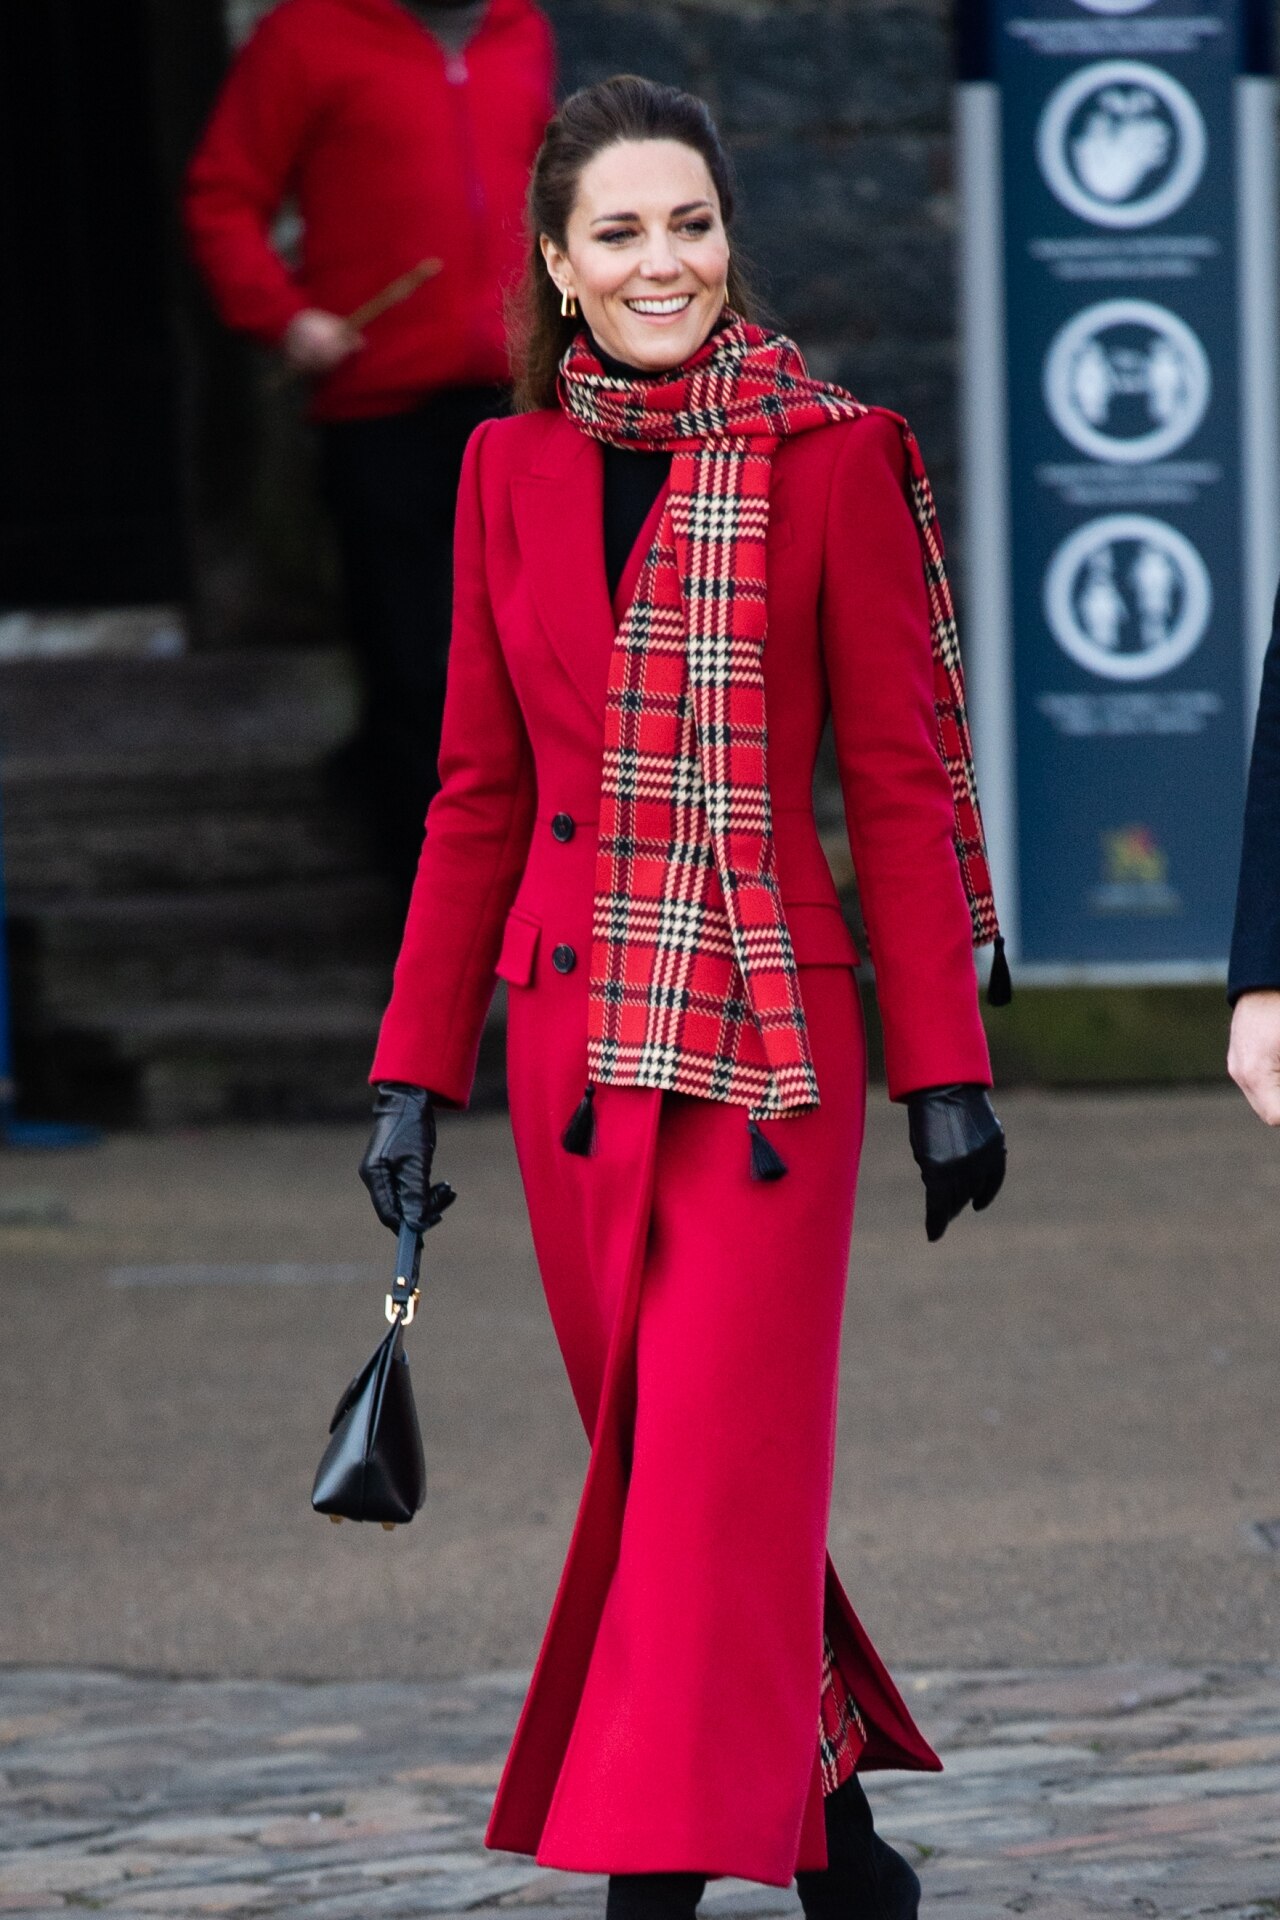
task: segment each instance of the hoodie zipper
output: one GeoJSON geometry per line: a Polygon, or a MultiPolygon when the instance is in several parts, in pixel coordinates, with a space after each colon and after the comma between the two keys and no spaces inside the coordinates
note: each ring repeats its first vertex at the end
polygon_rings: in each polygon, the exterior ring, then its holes
{"type": "Polygon", "coordinates": [[[456,143],[465,185],[466,201],[469,213],[468,250],[471,273],[461,284],[465,298],[472,286],[485,282],[489,271],[490,255],[487,221],[487,199],[476,156],[474,123],[469,88],[470,75],[465,52],[445,56],[445,75],[452,107],[456,143]]]}
{"type": "Polygon", "coordinates": [[[459,262],[456,283],[462,290],[461,297],[465,304],[468,289],[487,270],[489,251],[486,220],[487,198],[477,159],[474,124],[469,95],[470,73],[467,52],[485,32],[489,23],[485,15],[463,49],[456,53],[447,51],[424,24],[420,22],[420,29],[441,61],[448,95],[455,147],[459,162],[468,214],[467,255],[465,263],[459,262]]]}
{"type": "Polygon", "coordinates": [[[445,56],[445,76],[449,87],[457,146],[464,176],[468,208],[477,224],[482,221],[486,208],[486,195],[476,159],[473,120],[467,91],[470,77],[465,51],[445,56]]]}

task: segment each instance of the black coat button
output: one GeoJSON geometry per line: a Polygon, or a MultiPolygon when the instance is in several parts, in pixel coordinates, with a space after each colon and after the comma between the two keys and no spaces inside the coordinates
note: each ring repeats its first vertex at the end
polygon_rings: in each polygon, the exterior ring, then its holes
{"type": "Polygon", "coordinates": [[[560,943],[554,949],[552,955],[552,963],[555,970],[562,974],[569,974],[576,965],[577,959],[576,952],[572,945],[565,943],[560,943]]]}
{"type": "Polygon", "coordinates": [[[558,812],[551,821],[551,829],[553,836],[558,842],[565,843],[569,842],[574,836],[576,823],[571,815],[565,812],[558,812]]]}

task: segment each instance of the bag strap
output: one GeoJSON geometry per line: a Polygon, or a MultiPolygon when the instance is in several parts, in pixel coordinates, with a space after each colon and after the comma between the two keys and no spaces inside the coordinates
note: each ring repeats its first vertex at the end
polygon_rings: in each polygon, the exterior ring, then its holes
{"type": "Polygon", "coordinates": [[[437,1182],[429,1191],[424,1221],[419,1226],[402,1221],[398,1235],[395,1278],[392,1290],[386,1295],[386,1319],[394,1325],[398,1318],[403,1327],[412,1323],[420,1293],[419,1276],[424,1232],[439,1222],[445,1209],[456,1199],[456,1193],[447,1182],[437,1182]]]}
{"type": "Polygon", "coordinates": [[[413,1321],[420,1292],[418,1283],[422,1248],[422,1234],[416,1227],[402,1222],[399,1230],[396,1259],[396,1274],[392,1289],[386,1296],[386,1318],[394,1324],[398,1318],[406,1327],[413,1321]]]}

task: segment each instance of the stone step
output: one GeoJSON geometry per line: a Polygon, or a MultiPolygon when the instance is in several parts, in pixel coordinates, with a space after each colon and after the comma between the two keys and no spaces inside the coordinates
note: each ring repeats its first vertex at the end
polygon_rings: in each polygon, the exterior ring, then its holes
{"type": "Polygon", "coordinates": [[[183,766],[190,760],[229,760],[248,766],[308,764],[349,736],[355,719],[355,687],[347,657],[337,649],[281,649],[179,655],[170,659],[34,659],[0,666],[0,757],[7,780],[20,781],[52,763],[78,778],[114,777],[134,764],[183,766]]]}
{"type": "Polygon", "coordinates": [[[369,1109],[366,1079],[378,1022],[374,1010],[345,1000],[318,1003],[211,1005],[198,1002],[102,1004],[82,1022],[58,1021],[28,1034],[15,1060],[23,1110],[39,1115],[45,1112],[110,1126],[155,1127],[234,1121],[353,1118],[369,1109]]]}
{"type": "Polygon", "coordinates": [[[136,771],[95,782],[68,780],[55,772],[19,787],[4,781],[4,866],[10,904],[15,910],[35,901],[245,885],[278,877],[299,880],[357,872],[368,863],[368,851],[354,808],[335,803],[319,768],[232,768],[210,765],[179,770],[136,771]]]}
{"type": "MultiPolygon", "coordinates": [[[[35,659],[0,665],[0,791],[3,795],[16,1066],[20,1108],[30,1114],[142,1127],[252,1119],[357,1118],[369,1111],[366,1078],[399,936],[398,913],[387,885],[371,874],[354,795],[341,788],[342,750],[356,726],[356,704],[349,666],[339,653],[276,651],[141,659],[35,659]]],[[[501,1098],[501,1012],[486,1037],[476,1099],[501,1098]]]]}
{"type": "Polygon", "coordinates": [[[351,876],[320,882],[284,881],[271,886],[22,903],[11,918],[14,999],[25,1021],[94,1021],[102,1003],[166,1004],[177,1002],[274,1008],[299,996],[378,1010],[387,998],[399,935],[398,913],[392,889],[376,877],[351,876]]]}
{"type": "MultiPolygon", "coordinates": [[[[154,1127],[252,1121],[359,1119],[369,1114],[368,1073],[377,1032],[378,1009],[344,999],[215,1005],[193,1002],[100,1005],[91,1022],[60,1022],[20,1034],[16,1065],[23,1110],[35,1116],[47,1114],[113,1126],[154,1127]]],[[[473,1099],[477,1106],[500,1103],[504,1086],[501,1016],[486,1031],[473,1099]]]]}
{"type": "Polygon", "coordinates": [[[5,875],[11,900],[198,888],[357,871],[368,863],[353,795],[340,795],[328,770],[355,726],[355,698],[346,661],[334,652],[186,656],[171,660],[38,660],[0,667],[0,785],[4,806],[5,875]]]}

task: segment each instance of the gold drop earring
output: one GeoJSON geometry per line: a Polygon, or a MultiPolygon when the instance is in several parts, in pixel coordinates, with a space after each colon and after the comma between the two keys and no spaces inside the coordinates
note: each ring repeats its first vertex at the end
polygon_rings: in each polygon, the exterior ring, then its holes
{"type": "Polygon", "coordinates": [[[576,295],[565,288],[562,292],[561,306],[560,310],[563,318],[576,318],[578,314],[578,306],[576,295]]]}

